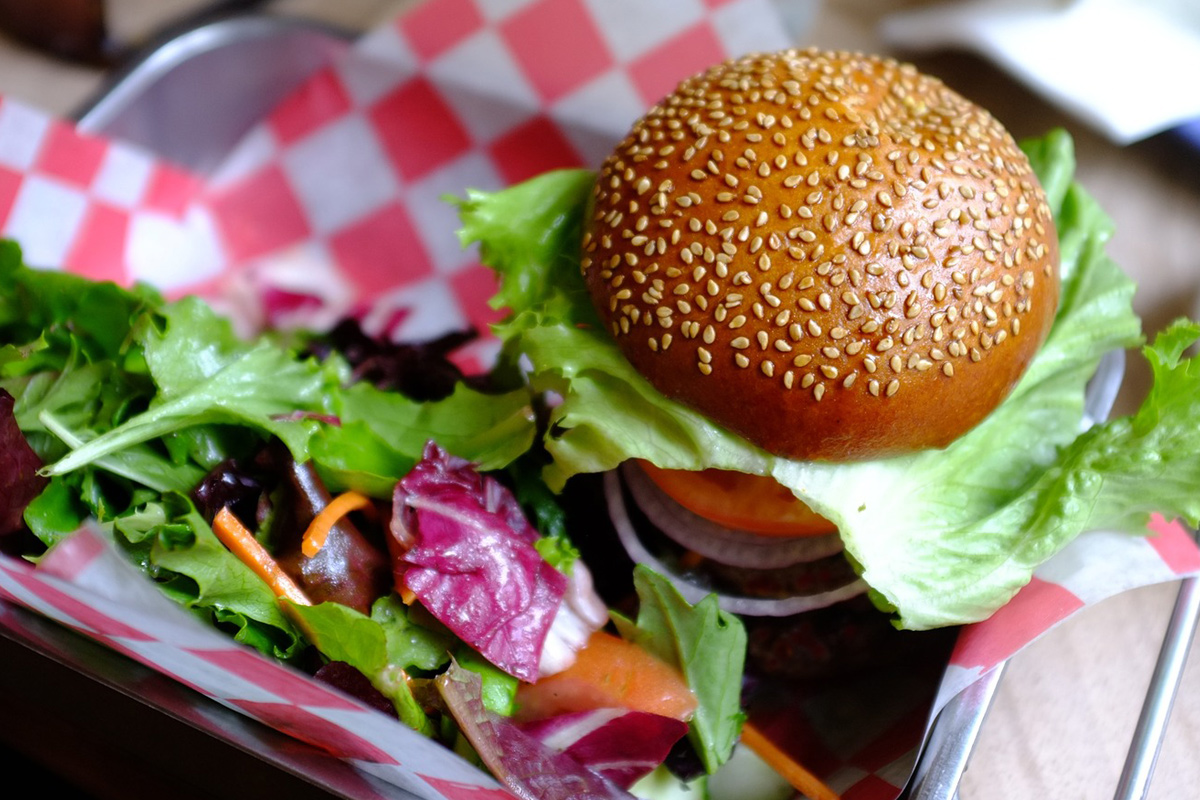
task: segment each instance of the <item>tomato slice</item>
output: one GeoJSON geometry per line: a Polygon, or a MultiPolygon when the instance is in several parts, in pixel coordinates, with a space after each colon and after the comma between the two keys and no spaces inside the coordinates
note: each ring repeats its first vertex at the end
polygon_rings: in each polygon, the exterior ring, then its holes
{"type": "Polygon", "coordinates": [[[771,478],[715,469],[692,471],[663,469],[644,461],[637,462],[652,481],[671,498],[689,510],[726,527],[744,530],[767,536],[790,537],[823,535],[836,532],[836,526],[810,509],[787,489],[771,478]]]}
{"type": "Polygon", "coordinates": [[[627,708],[688,721],[698,702],[681,675],[673,668],[637,645],[599,630],[592,635],[572,666],[563,671],[541,679],[535,684],[521,684],[517,694],[516,718],[520,721],[544,719],[562,714],[601,708],[627,708]]]}

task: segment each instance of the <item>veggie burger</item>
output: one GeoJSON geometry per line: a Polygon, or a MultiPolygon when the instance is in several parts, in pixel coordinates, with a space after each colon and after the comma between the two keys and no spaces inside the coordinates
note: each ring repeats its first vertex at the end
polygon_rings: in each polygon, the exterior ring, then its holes
{"type": "MultiPolygon", "coordinates": [[[[1009,394],[1050,329],[1058,303],[1058,241],[1045,195],[1023,152],[991,114],[910,66],[874,57],[811,51],[779,53],[726,62],[688,80],[641,119],[604,163],[595,183],[582,242],[581,268],[596,309],[627,360],[663,395],[688,406],[773,455],[808,461],[858,461],[947,445],[975,426],[1009,394]]],[[[723,524],[719,545],[690,524],[662,524],[681,544],[739,567],[791,566],[783,544],[772,542],[764,563],[758,537],[824,534],[834,528],[770,479],[729,472],[662,470],[642,461],[652,483],[690,511],[723,524]]]]}
{"type": "MultiPolygon", "coordinates": [[[[559,489],[575,474],[607,472],[610,509],[633,559],[661,567],[693,602],[715,588],[726,610],[783,617],[865,592],[904,628],[927,629],[984,619],[1007,602],[1044,562],[1082,531],[1104,527],[1143,532],[1148,512],[1183,513],[1188,501],[1141,468],[1164,452],[1146,433],[1188,424],[1163,410],[1143,427],[1116,420],[1081,435],[1086,385],[1105,354],[1141,344],[1140,325],[1130,306],[1134,286],[1103,252],[1111,223],[1073,177],[1071,139],[1061,130],[1019,145],[991,114],[910,65],[863,54],[792,50],[728,60],[684,81],[635,124],[598,171],[553,171],[501,192],[471,192],[460,204],[463,241],[481,243],[481,256],[501,277],[495,303],[512,311],[496,328],[510,358],[520,354],[533,387],[556,395],[545,437],[547,484],[559,489]]],[[[1163,352],[1151,360],[1173,370],[1179,358],[1163,352]]]]}

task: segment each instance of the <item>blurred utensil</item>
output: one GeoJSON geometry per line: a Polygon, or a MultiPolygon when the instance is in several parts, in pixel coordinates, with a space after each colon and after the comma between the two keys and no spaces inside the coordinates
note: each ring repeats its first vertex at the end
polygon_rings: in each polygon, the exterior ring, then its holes
{"type": "Polygon", "coordinates": [[[249,15],[218,19],[186,30],[163,41],[110,75],[95,97],[76,113],[79,130],[141,145],[160,156],[202,174],[216,167],[255,123],[307,77],[345,51],[350,43],[350,34],[321,24],[301,20],[249,15]]]}
{"type": "Polygon", "coordinates": [[[1182,580],[1163,642],[1115,795],[1115,800],[1133,800],[1147,796],[1171,712],[1200,616],[1200,578],[1190,577],[1182,580]]]}

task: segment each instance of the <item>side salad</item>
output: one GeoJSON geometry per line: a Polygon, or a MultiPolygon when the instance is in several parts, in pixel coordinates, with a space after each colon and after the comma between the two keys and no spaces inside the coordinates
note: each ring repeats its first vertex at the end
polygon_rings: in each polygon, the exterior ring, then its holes
{"type": "Polygon", "coordinates": [[[6,456],[0,464],[0,550],[33,561],[91,518],[168,596],[235,639],[345,690],[486,767],[519,797],[560,797],[628,797],[627,788],[681,750],[711,772],[729,758],[742,722],[739,703],[745,635],[739,621],[708,602],[692,607],[660,575],[638,569],[636,612],[612,625],[587,568],[565,534],[562,510],[541,479],[535,402],[515,372],[466,379],[449,358],[462,335],[414,346],[371,340],[352,320],[327,333],[271,333],[246,341],[198,298],[167,302],[147,287],[125,288],[25,266],[15,242],[0,244],[0,429],[6,456]]]}

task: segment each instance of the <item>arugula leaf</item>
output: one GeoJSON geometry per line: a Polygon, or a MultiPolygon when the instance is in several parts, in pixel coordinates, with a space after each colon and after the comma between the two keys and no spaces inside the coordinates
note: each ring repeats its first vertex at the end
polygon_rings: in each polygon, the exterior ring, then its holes
{"type": "MultiPolygon", "coordinates": [[[[386,598],[378,601],[370,618],[348,607],[330,601],[307,607],[288,602],[290,613],[301,621],[303,629],[315,647],[328,659],[347,663],[367,677],[375,688],[391,701],[401,721],[427,736],[434,736],[433,725],[413,695],[406,678],[407,659],[401,653],[399,659],[396,645],[398,616],[390,613],[375,614],[382,604],[389,602],[386,598]]],[[[406,619],[402,629],[409,628],[406,619]]],[[[450,661],[447,653],[444,660],[450,661]]]]}
{"type": "MultiPolygon", "coordinates": [[[[493,469],[509,463],[529,447],[535,431],[528,393],[523,390],[490,396],[461,385],[447,399],[422,403],[361,383],[345,386],[348,376],[341,359],[331,358],[324,362],[302,357],[268,337],[247,343],[237,338],[230,325],[197,298],[186,298],[141,320],[136,333],[158,393],[146,410],[91,438],[76,429],[76,447],[44,471],[55,476],[92,464],[113,466],[114,453],[131,460],[137,445],[217,425],[249,428],[261,437],[278,436],[298,459],[313,459],[335,489],[356,488],[381,497],[389,496],[392,484],[414,466],[426,441],[434,438],[455,453],[493,469]],[[340,427],[322,423],[327,418],[339,419],[340,427]]],[[[192,446],[214,443],[215,439],[192,436],[192,446]]],[[[218,461],[217,455],[193,454],[193,460],[218,461]]],[[[155,485],[143,470],[139,476],[149,485],[155,485]]],[[[43,428],[51,418],[40,418],[43,428]]]]}
{"type": "Polygon", "coordinates": [[[698,700],[698,706],[690,725],[689,736],[708,772],[712,773],[729,758],[738,739],[744,719],[740,699],[747,638],[743,625],[736,616],[720,609],[715,595],[710,595],[694,606],[690,605],[667,579],[642,564],[634,568],[634,585],[639,598],[637,624],[613,612],[613,619],[623,638],[636,643],[666,663],[679,669],[698,700]]]}
{"type": "Polygon", "coordinates": [[[147,356],[156,377],[161,398],[145,411],[75,449],[45,470],[48,475],[62,474],[87,465],[113,453],[196,425],[239,424],[282,439],[293,453],[305,454],[306,444],[319,423],[314,419],[288,417],[296,410],[327,414],[326,398],[335,393],[339,384],[336,372],[310,360],[299,360],[290,352],[264,340],[229,354],[215,350],[207,339],[185,335],[178,341],[171,339],[170,358],[151,339],[147,341],[147,356]],[[177,350],[185,343],[193,343],[197,370],[184,372],[172,367],[164,370],[154,366],[161,359],[172,362],[189,357],[177,350]]]}

